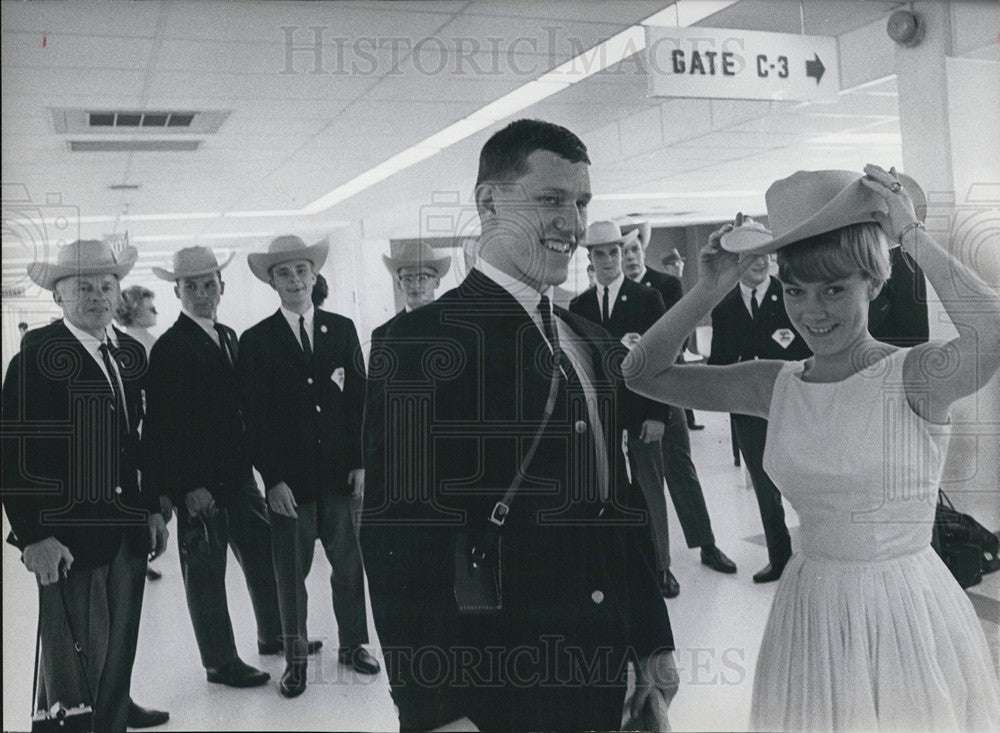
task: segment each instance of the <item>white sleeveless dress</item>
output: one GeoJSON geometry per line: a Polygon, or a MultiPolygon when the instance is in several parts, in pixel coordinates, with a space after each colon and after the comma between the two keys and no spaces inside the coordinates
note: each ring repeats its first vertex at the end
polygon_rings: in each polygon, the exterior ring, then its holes
{"type": "Polygon", "coordinates": [[[930,546],[937,494],[950,432],[949,426],[928,423],[910,409],[903,386],[902,365],[908,350],[903,348],[845,380],[834,383],[802,382],[803,362],[788,362],[781,370],[772,393],[764,468],[799,514],[801,547],[784,569],[765,630],[754,683],[750,726],[756,730],[1000,730],[1000,683],[972,603],[930,546]]]}

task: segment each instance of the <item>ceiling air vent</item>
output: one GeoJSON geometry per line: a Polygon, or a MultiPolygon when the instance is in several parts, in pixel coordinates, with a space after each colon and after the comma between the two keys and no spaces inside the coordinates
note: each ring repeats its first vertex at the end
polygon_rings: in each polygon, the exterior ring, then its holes
{"type": "Polygon", "coordinates": [[[175,140],[150,139],[146,140],[72,140],[68,141],[70,151],[75,152],[189,152],[197,150],[201,144],[202,140],[175,140]]]}
{"type": "Polygon", "coordinates": [[[183,110],[98,110],[58,108],[51,108],[55,132],[59,134],[159,134],[215,134],[230,114],[232,110],[206,110],[199,111],[183,110]]]}

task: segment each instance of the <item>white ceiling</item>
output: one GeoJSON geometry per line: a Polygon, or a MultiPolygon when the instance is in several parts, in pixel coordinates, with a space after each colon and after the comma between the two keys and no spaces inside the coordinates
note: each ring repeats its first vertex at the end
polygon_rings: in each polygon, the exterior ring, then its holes
{"type": "MultiPolygon", "coordinates": [[[[580,53],[672,4],[667,0],[570,1],[474,0],[467,2],[39,2],[2,4],[4,238],[5,260],[23,250],[8,225],[9,200],[27,193],[35,204],[60,203],[79,213],[81,237],[126,229],[150,262],[198,238],[228,247],[257,248],[274,232],[326,233],[345,226],[364,239],[426,235],[428,213],[445,201],[452,207],[468,206],[479,148],[500,122],[316,215],[247,215],[251,213],[298,210],[373,167],[580,53]],[[51,108],[232,111],[218,134],[193,136],[205,140],[198,151],[182,153],[72,153],[66,141],[107,137],[56,134],[51,108]],[[313,28],[322,29],[322,73],[314,73],[313,28]],[[287,61],[286,28],[300,47],[287,61]],[[139,184],[138,191],[111,191],[113,184],[139,184]],[[216,212],[243,212],[237,217],[219,217],[216,212]]],[[[886,15],[900,3],[871,0],[742,0],[698,23],[705,26],[840,37],[842,94],[825,103],[650,98],[648,77],[639,63],[624,62],[554,95],[516,115],[549,119],[576,131],[591,150],[594,199],[591,218],[645,213],[667,222],[719,220],[738,209],[760,212],[767,183],[800,168],[859,167],[871,157],[897,165],[901,159],[892,44],[883,31],[886,15]],[[864,64],[843,50],[863,46],[864,64]]]]}

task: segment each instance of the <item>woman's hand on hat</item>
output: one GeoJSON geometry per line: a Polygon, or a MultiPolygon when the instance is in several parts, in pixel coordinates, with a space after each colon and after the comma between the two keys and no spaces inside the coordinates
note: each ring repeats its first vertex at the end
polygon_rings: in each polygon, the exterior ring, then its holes
{"type": "Polygon", "coordinates": [[[739,256],[722,248],[721,243],[721,237],[734,228],[736,220],[742,223],[742,214],[738,214],[735,221],[724,224],[709,236],[708,244],[699,252],[699,284],[712,289],[727,292],[738,282],[741,272],[739,256]]]}
{"type": "Polygon", "coordinates": [[[873,216],[883,229],[890,241],[890,247],[898,243],[902,244],[902,236],[916,227],[923,227],[916,215],[910,194],[900,185],[895,166],[886,171],[878,165],[868,164],[864,170],[866,175],[861,179],[863,184],[886,202],[887,212],[874,211],[873,216]]]}

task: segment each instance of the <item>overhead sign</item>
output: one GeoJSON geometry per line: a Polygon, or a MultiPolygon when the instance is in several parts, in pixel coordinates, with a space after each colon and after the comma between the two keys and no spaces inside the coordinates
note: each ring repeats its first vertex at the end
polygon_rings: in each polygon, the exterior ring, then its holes
{"type": "Polygon", "coordinates": [[[646,52],[651,81],[651,94],[655,97],[683,97],[802,101],[832,97],[840,90],[839,61],[836,38],[727,29],[692,27],[684,28],[646,27],[646,52]]]}

